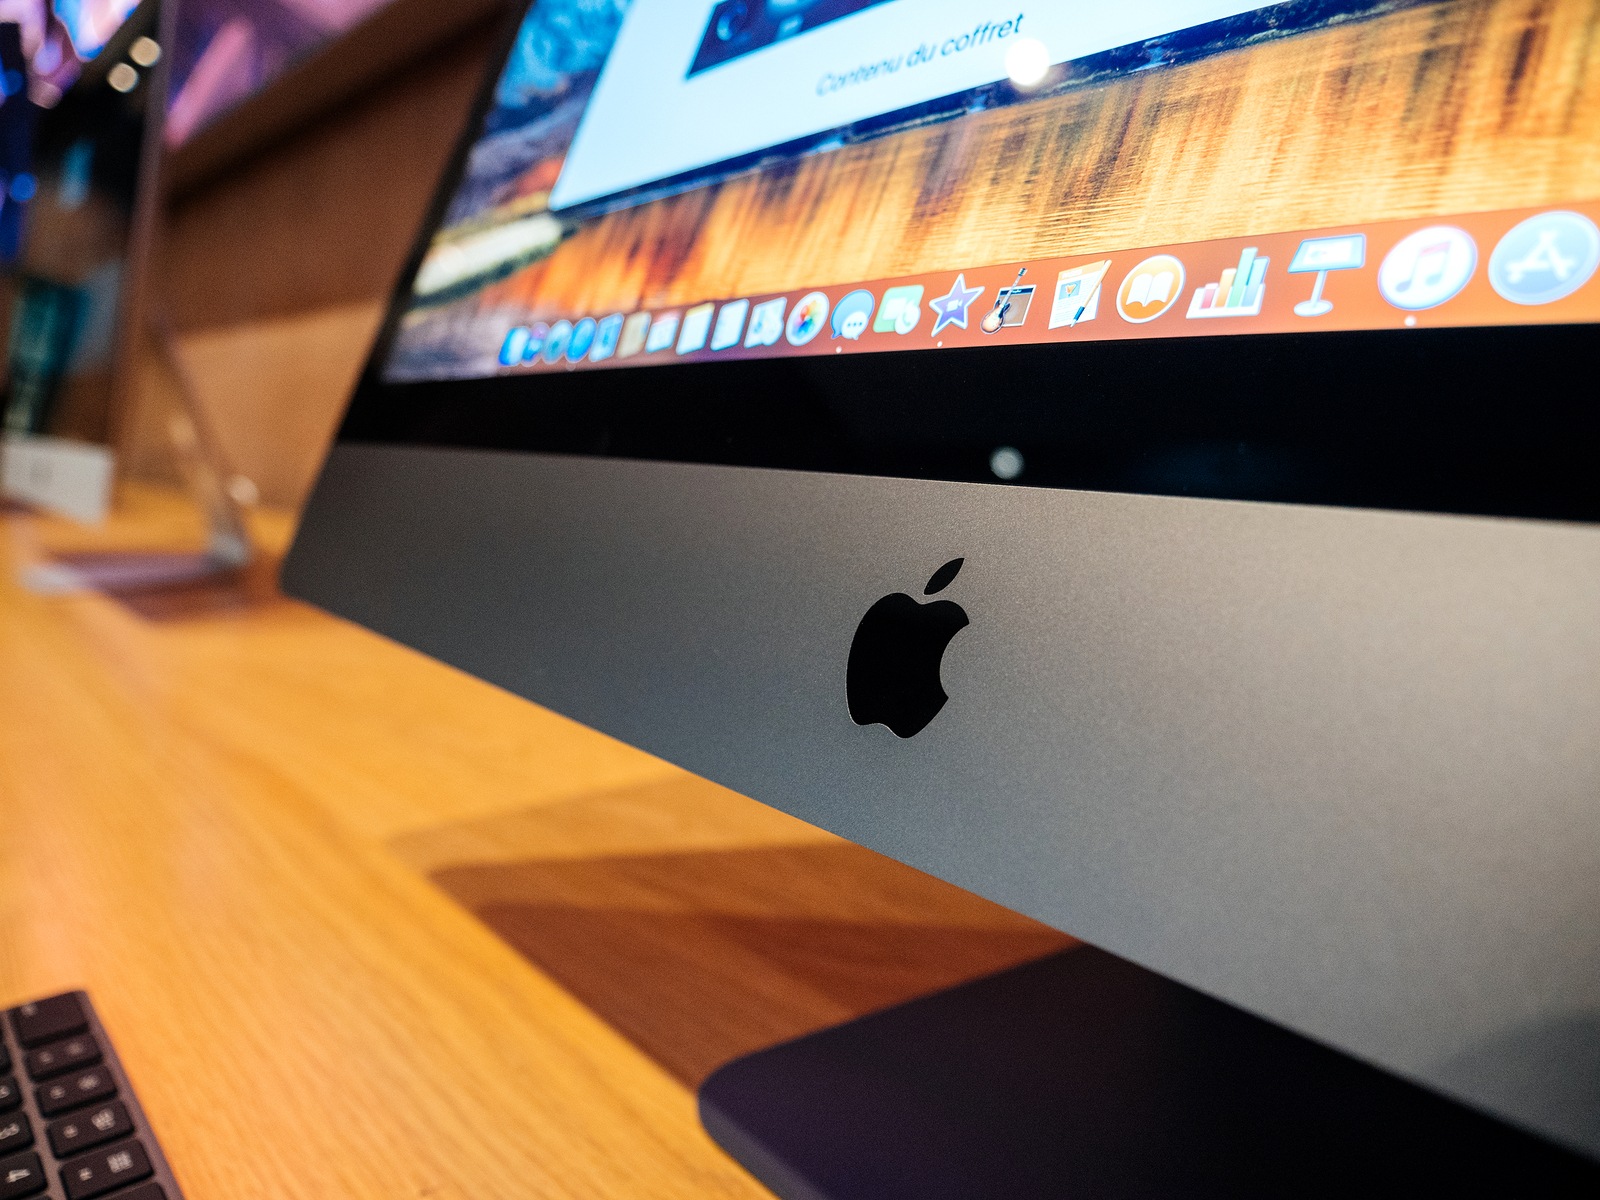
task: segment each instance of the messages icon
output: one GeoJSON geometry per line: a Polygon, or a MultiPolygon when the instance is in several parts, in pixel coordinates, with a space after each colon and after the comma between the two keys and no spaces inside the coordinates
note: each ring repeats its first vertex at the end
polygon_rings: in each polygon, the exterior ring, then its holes
{"type": "Polygon", "coordinates": [[[842,337],[852,340],[858,340],[866,330],[875,304],[875,299],[870,291],[856,290],[846,295],[835,308],[832,320],[832,336],[836,339],[842,337]]]}

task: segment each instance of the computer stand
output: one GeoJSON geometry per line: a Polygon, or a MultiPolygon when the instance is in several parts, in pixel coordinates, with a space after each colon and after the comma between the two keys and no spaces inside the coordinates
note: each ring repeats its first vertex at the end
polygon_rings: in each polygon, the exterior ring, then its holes
{"type": "Polygon", "coordinates": [[[230,486],[234,478],[206,417],[195,384],[179,353],[175,335],[164,317],[155,313],[148,324],[158,363],[168,374],[172,385],[170,406],[159,417],[172,462],[205,521],[205,547],[188,552],[114,550],[73,554],[28,567],[22,574],[22,585],[40,594],[59,594],[86,590],[125,594],[181,589],[235,576],[250,564],[255,554],[242,507],[230,486]]]}
{"type": "Polygon", "coordinates": [[[1598,1164],[1094,948],[1080,947],[739,1059],[711,1074],[698,1094],[702,1121],[714,1139],[783,1200],[920,1200],[1053,1197],[1275,1197],[1405,1195],[1600,1195],[1598,1164]]]}

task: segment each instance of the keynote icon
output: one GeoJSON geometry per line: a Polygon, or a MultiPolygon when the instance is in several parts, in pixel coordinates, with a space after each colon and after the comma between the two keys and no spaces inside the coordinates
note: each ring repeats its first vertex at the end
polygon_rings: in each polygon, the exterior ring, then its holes
{"type": "Polygon", "coordinates": [[[874,332],[906,335],[913,331],[919,322],[922,310],[921,305],[924,289],[922,285],[904,285],[887,289],[872,327],[874,332]]]}
{"type": "Polygon", "coordinates": [[[744,342],[746,348],[771,346],[776,344],[782,335],[784,326],[783,318],[787,297],[778,297],[757,304],[752,308],[749,323],[744,342]]]}
{"type": "Polygon", "coordinates": [[[1520,305],[1543,305],[1566,297],[1587,282],[1600,265],[1600,229],[1587,217],[1575,212],[1557,211],[1532,216],[1516,225],[1499,241],[1489,260],[1489,279],[1496,292],[1507,300],[1520,305]]]}
{"type": "Polygon", "coordinates": [[[1417,311],[1436,307],[1457,295],[1471,278],[1477,265],[1476,242],[1463,230],[1449,226],[1433,226],[1412,233],[1395,245],[1384,258],[1378,273],[1379,290],[1387,302],[1401,310],[1417,311]]]}
{"type": "Polygon", "coordinates": [[[877,300],[870,291],[856,290],[846,295],[834,309],[832,321],[832,338],[837,339],[841,337],[857,341],[866,331],[877,300]]]}
{"type": "Polygon", "coordinates": [[[1149,257],[1137,264],[1122,281],[1117,294],[1117,305],[1120,316],[1131,323],[1142,324],[1159,318],[1176,303],[1184,288],[1185,274],[1183,264],[1171,255],[1160,254],[1149,257]]]}
{"type": "Polygon", "coordinates": [[[1293,310],[1296,315],[1309,318],[1324,315],[1333,310],[1334,304],[1322,296],[1329,272],[1362,268],[1365,264],[1366,236],[1360,233],[1308,239],[1301,242],[1287,269],[1288,274],[1316,273],[1311,296],[1295,305],[1293,310]]]}
{"type": "Polygon", "coordinates": [[[967,288],[963,272],[957,276],[950,290],[945,295],[929,300],[936,317],[930,336],[936,336],[947,326],[955,326],[965,330],[968,326],[968,310],[982,294],[983,287],[967,288]]]}
{"type": "Polygon", "coordinates": [[[802,297],[791,312],[785,326],[785,336],[789,343],[797,347],[806,345],[818,336],[826,324],[830,305],[828,297],[822,292],[812,292],[802,297]]]}

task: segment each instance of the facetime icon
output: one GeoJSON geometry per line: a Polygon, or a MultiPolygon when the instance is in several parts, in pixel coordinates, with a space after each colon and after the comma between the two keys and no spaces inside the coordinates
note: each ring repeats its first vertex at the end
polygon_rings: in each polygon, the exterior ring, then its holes
{"type": "Polygon", "coordinates": [[[889,288],[885,292],[872,328],[875,333],[893,333],[905,335],[913,331],[919,323],[922,311],[921,306],[924,290],[923,285],[905,285],[889,288]]]}

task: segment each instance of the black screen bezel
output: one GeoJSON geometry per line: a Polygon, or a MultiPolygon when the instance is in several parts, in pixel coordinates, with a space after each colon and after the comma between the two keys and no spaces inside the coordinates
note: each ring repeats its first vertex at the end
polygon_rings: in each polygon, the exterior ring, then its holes
{"type": "Polygon", "coordinates": [[[458,185],[527,5],[512,4],[476,102],[389,301],[386,315],[339,430],[338,440],[657,460],[1027,486],[1580,521],[1600,521],[1600,411],[1577,371],[1600,351],[1600,326],[1588,324],[1429,328],[1095,341],[670,364],[443,381],[387,382],[381,376],[418,267],[458,185]],[[999,446],[1021,452],[1022,475],[1002,482],[989,465],[999,446]]]}

